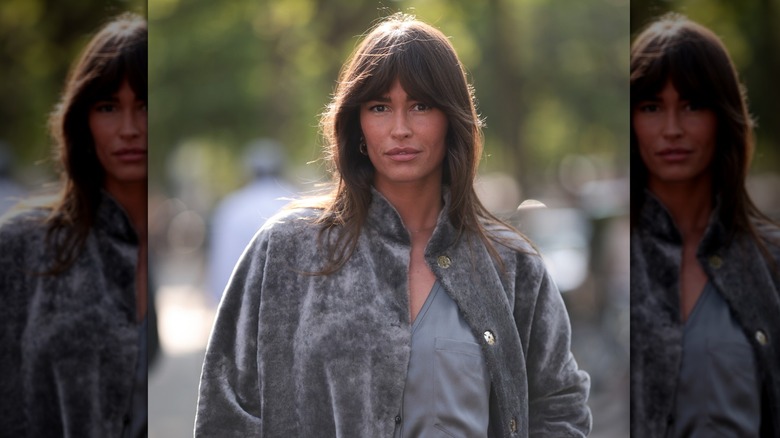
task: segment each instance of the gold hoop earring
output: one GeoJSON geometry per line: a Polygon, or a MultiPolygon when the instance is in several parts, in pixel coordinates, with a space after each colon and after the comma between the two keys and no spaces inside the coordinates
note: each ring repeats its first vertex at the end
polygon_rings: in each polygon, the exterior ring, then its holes
{"type": "Polygon", "coordinates": [[[364,155],[368,155],[367,152],[367,145],[363,137],[361,136],[359,145],[359,149],[360,153],[364,155]]]}

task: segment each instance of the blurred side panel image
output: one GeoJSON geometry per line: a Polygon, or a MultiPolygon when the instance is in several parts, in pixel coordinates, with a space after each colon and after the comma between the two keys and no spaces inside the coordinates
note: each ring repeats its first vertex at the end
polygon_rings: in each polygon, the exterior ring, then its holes
{"type": "Polygon", "coordinates": [[[148,365],[155,357],[156,325],[147,272],[147,119],[148,33],[145,1],[77,0],[72,2],[6,0],[0,4],[0,132],[0,396],[0,436],[63,436],[148,437],[147,406],[148,365]]]}
{"type": "Polygon", "coordinates": [[[630,327],[631,437],[745,436],[773,437],[780,436],[780,279],[780,114],[777,110],[780,42],[780,4],[771,0],[741,3],[714,0],[632,1],[631,12],[631,150],[630,327]]]}

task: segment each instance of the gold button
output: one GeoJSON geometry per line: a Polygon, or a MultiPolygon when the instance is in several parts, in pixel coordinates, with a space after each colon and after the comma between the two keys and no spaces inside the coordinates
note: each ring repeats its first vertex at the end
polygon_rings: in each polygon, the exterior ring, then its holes
{"type": "Polygon", "coordinates": [[[450,267],[451,265],[451,260],[448,256],[444,255],[442,255],[437,258],[437,263],[439,267],[446,269],[450,267]]]}
{"type": "Polygon", "coordinates": [[[759,330],[755,332],[755,338],[760,345],[763,346],[767,345],[768,341],[768,339],[766,335],[763,331],[759,330]]]}
{"type": "Polygon", "coordinates": [[[714,255],[709,258],[709,264],[712,268],[717,269],[721,267],[723,263],[722,259],[718,256],[714,255]]]}
{"type": "Polygon", "coordinates": [[[514,418],[510,420],[510,430],[512,433],[516,433],[517,431],[517,423],[515,419],[514,418]]]}
{"type": "Polygon", "coordinates": [[[483,333],[483,336],[487,344],[491,346],[495,344],[496,339],[493,333],[489,330],[483,333]]]}

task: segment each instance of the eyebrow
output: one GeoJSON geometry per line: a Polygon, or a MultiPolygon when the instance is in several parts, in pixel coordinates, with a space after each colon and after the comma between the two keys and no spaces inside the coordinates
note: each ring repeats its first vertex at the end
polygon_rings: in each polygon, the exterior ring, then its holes
{"type": "Polygon", "coordinates": [[[371,98],[367,101],[376,101],[386,103],[392,102],[389,96],[385,95],[381,96],[379,96],[371,98]]]}
{"type": "MultiPolygon", "coordinates": [[[[98,95],[94,100],[95,103],[102,102],[109,102],[118,103],[119,101],[118,92],[112,95],[98,95]]],[[[140,102],[147,102],[147,99],[139,96],[135,94],[135,101],[140,102]]]]}
{"type": "MultiPolygon", "coordinates": [[[[382,96],[378,96],[368,99],[367,102],[371,102],[373,101],[385,103],[391,103],[391,99],[388,95],[384,95],[382,96]]],[[[407,95],[407,97],[406,101],[421,102],[423,102],[423,99],[419,99],[414,97],[415,96],[407,95]]]]}
{"type": "Polygon", "coordinates": [[[660,92],[656,93],[649,93],[638,96],[638,97],[635,102],[650,101],[660,101],[661,97],[660,92]]]}

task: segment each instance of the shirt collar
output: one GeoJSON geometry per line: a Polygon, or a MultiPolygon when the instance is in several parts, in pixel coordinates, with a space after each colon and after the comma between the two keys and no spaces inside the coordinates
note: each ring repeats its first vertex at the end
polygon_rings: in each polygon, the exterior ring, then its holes
{"type": "MultiPolygon", "coordinates": [[[[648,190],[645,190],[644,202],[640,212],[639,226],[653,237],[676,244],[682,244],[682,238],[670,213],[660,200],[648,190]]],[[[713,210],[708,220],[708,224],[699,246],[699,253],[707,253],[715,251],[722,246],[727,236],[725,228],[720,220],[721,210],[719,198],[716,198],[713,210]]]]}
{"type": "Polygon", "coordinates": [[[129,217],[123,207],[105,190],[101,190],[96,213],[95,224],[95,228],[104,232],[111,237],[134,244],[138,244],[138,236],[130,221],[129,217]]]}
{"type": "MultiPolygon", "coordinates": [[[[366,225],[386,239],[405,245],[410,245],[411,241],[409,233],[396,209],[383,195],[372,186],[371,189],[372,199],[367,216],[366,225]]],[[[450,196],[449,186],[442,186],[442,209],[438,217],[436,226],[429,242],[429,246],[435,245],[446,246],[452,243],[456,231],[449,220],[450,196]]]]}

